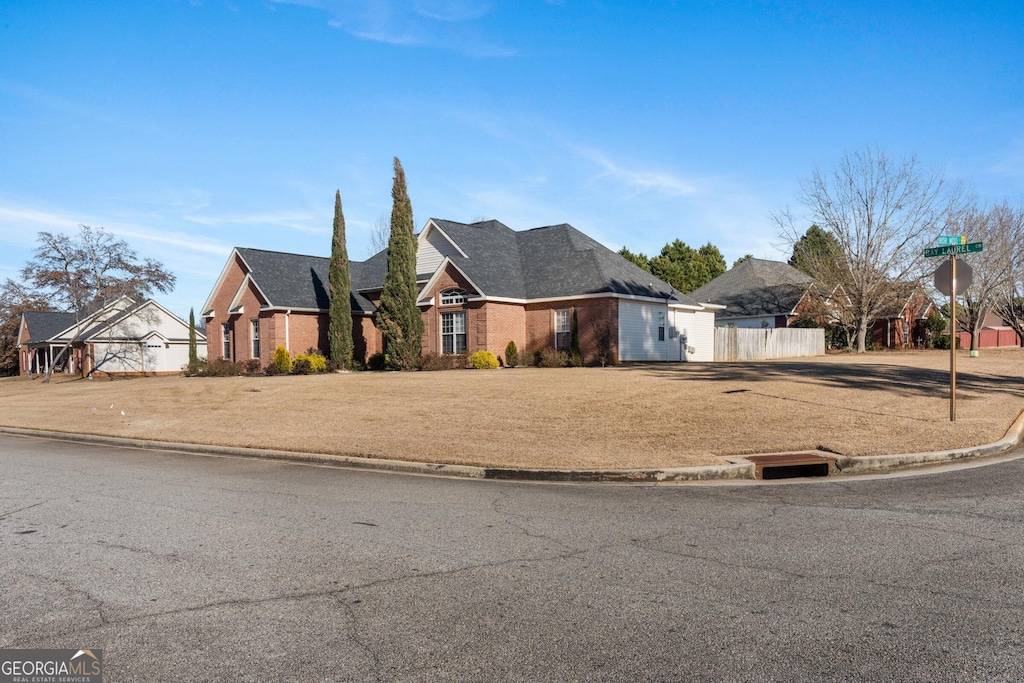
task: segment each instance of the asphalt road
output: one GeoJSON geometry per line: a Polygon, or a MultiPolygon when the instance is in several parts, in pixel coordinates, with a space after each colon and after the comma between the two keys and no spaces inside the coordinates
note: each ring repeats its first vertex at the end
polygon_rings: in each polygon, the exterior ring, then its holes
{"type": "Polygon", "coordinates": [[[640,680],[1024,681],[1024,459],[979,468],[903,478],[746,486],[637,486],[533,484],[441,479],[283,463],[98,447],[0,435],[0,647],[103,648],[107,681],[640,680]]]}

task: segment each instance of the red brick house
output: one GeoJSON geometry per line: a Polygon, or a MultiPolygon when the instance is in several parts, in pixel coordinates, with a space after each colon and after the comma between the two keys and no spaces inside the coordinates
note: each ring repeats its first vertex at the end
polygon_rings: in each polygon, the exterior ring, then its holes
{"type": "Polygon", "coordinates": [[[933,301],[919,288],[898,300],[874,320],[871,333],[871,341],[876,347],[895,348],[919,348],[927,345],[928,337],[926,321],[929,313],[935,309],[933,301]]]}
{"type": "MultiPolygon", "coordinates": [[[[568,348],[573,314],[577,317],[581,352],[585,361],[594,361],[604,341],[618,361],[648,361],[713,360],[715,306],[700,304],[567,224],[516,232],[496,220],[467,224],[431,218],[418,236],[417,269],[420,288],[419,302],[425,325],[423,353],[448,354],[488,350],[502,357],[509,340],[526,354],[543,347],[568,348]]],[[[225,357],[238,361],[255,358],[268,365],[277,345],[294,353],[316,348],[326,351],[329,303],[327,258],[236,247],[231,254],[204,307],[211,358],[225,357]]],[[[386,250],[363,262],[351,262],[353,329],[356,356],[365,358],[384,349],[384,339],[374,321],[387,264],[386,250]]]]}

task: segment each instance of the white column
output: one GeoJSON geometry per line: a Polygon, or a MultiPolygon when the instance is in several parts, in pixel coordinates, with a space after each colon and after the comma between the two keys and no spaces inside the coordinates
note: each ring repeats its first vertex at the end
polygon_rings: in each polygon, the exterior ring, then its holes
{"type": "Polygon", "coordinates": [[[291,310],[287,310],[285,313],[285,348],[290,352],[290,333],[289,324],[291,310]]]}

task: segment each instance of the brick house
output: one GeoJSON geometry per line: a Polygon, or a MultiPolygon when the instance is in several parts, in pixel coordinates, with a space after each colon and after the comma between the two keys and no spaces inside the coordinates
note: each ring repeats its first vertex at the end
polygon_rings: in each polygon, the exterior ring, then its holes
{"type": "MultiPolygon", "coordinates": [[[[420,308],[424,319],[423,353],[448,354],[488,350],[502,357],[509,340],[527,354],[544,347],[569,348],[573,312],[577,318],[581,353],[591,363],[605,344],[617,361],[713,361],[715,306],[700,304],[567,224],[516,232],[496,220],[467,224],[431,218],[418,236],[417,257],[420,308]]],[[[327,350],[329,258],[236,247],[231,254],[202,311],[208,326],[210,358],[225,357],[237,361],[258,358],[263,366],[269,364],[278,345],[294,353],[313,348],[327,350]]],[[[384,339],[374,320],[387,265],[386,249],[363,262],[351,262],[353,329],[356,356],[364,358],[384,350],[384,339]]]]}
{"type": "Polygon", "coordinates": [[[881,312],[872,325],[870,340],[876,347],[895,348],[925,347],[928,341],[927,318],[931,311],[935,310],[935,305],[929,296],[920,288],[911,288],[910,293],[899,297],[893,304],[881,312]]]}

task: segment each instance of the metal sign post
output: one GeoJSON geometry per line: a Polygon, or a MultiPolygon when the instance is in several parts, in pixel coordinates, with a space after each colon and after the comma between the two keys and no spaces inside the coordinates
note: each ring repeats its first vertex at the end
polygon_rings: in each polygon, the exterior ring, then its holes
{"type": "MultiPolygon", "coordinates": [[[[925,249],[923,255],[926,257],[949,256],[949,281],[947,286],[943,265],[935,271],[935,286],[943,293],[949,293],[950,299],[950,422],[956,422],[956,362],[957,332],[956,313],[957,281],[957,254],[980,252],[983,248],[983,242],[967,243],[963,236],[940,236],[939,241],[942,246],[925,249]]],[[[971,285],[972,269],[964,263],[965,289],[971,285]]]]}
{"type": "Polygon", "coordinates": [[[950,422],[956,422],[956,352],[957,341],[956,326],[956,294],[957,290],[956,271],[956,257],[954,253],[950,253],[951,281],[951,290],[950,305],[951,309],[950,362],[950,422]]]}

